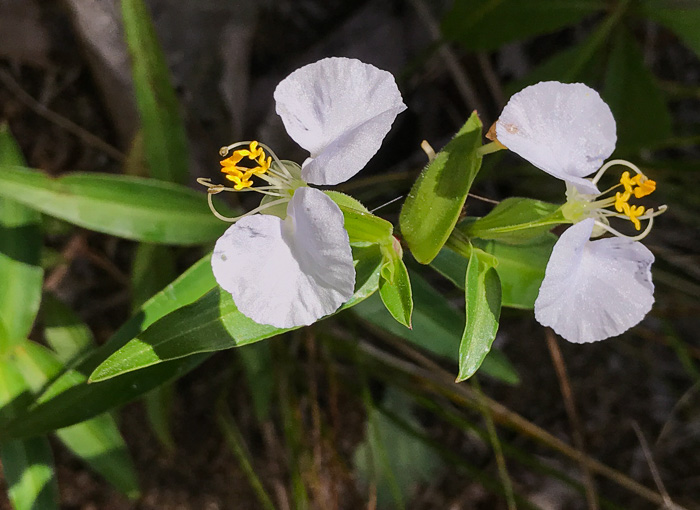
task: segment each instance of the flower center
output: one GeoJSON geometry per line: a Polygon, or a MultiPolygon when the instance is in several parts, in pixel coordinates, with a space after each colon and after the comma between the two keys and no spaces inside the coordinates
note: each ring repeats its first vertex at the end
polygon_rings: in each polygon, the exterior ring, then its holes
{"type": "Polygon", "coordinates": [[[208,188],[208,202],[211,210],[219,218],[225,221],[232,222],[260,211],[282,205],[290,200],[296,189],[307,185],[301,178],[301,169],[296,163],[289,161],[281,161],[269,147],[256,141],[244,141],[220,148],[220,155],[226,158],[221,161],[221,171],[229,181],[234,182],[233,187],[229,187],[219,184],[213,184],[208,178],[200,178],[196,181],[208,188]],[[265,195],[260,206],[240,216],[232,218],[221,215],[213,205],[212,196],[224,191],[254,191],[265,195]],[[257,177],[267,185],[255,186],[252,177],[257,177]]]}
{"type": "Polygon", "coordinates": [[[635,175],[631,177],[630,171],[624,171],[621,175],[619,183],[597,195],[582,194],[573,186],[567,186],[567,202],[562,208],[562,212],[567,219],[575,223],[587,218],[595,218],[597,228],[593,232],[594,237],[602,235],[606,231],[621,237],[629,237],[634,240],[639,240],[646,236],[651,229],[654,217],[662,213],[668,208],[664,204],[656,210],[639,205],[630,204],[630,200],[633,196],[638,199],[649,195],[656,190],[656,182],[648,178],[633,164],[624,160],[613,160],[603,165],[591,182],[595,185],[607,170],[613,166],[619,165],[624,166],[634,171],[635,175]],[[631,221],[637,231],[641,231],[641,220],[650,221],[643,233],[633,237],[624,235],[609,226],[609,220],[613,217],[624,219],[631,221]],[[621,186],[624,191],[618,191],[621,186]]]}

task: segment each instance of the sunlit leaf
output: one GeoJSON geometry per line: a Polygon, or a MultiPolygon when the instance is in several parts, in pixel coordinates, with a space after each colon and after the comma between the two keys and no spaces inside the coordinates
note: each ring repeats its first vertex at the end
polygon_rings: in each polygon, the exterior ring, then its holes
{"type": "MultiPolygon", "coordinates": [[[[102,381],[129,372],[194,354],[222,350],[253,343],[290,330],[256,323],[238,310],[229,293],[217,287],[196,302],[173,312],[148,328],[103,362],[93,372],[90,377],[92,382],[102,381]]],[[[353,306],[377,290],[381,263],[381,255],[377,246],[354,249],[356,264],[356,290],[354,295],[339,311],[353,306]]]]}
{"type": "MultiPolygon", "coordinates": [[[[22,341],[27,337],[32,327],[41,299],[43,271],[40,265],[40,257],[42,241],[42,235],[40,223],[41,217],[35,210],[28,208],[5,195],[0,201],[0,317],[5,329],[5,334],[0,337],[0,353],[10,349],[12,345],[22,341]]],[[[7,127],[3,125],[0,128],[0,165],[23,165],[24,161],[21,153],[7,127]]]]}
{"type": "Polygon", "coordinates": [[[408,270],[400,257],[395,257],[390,263],[394,265],[394,270],[392,271],[393,281],[390,281],[385,278],[380,279],[379,286],[379,293],[382,301],[390,313],[398,322],[411,329],[411,319],[413,307],[412,293],[408,270]]]}
{"type": "MultiPolygon", "coordinates": [[[[355,307],[352,312],[374,326],[388,332],[436,355],[452,360],[457,364],[459,348],[465,322],[464,314],[451,306],[446,297],[435,289],[415,271],[411,271],[414,305],[412,324],[414,329],[410,330],[393,320],[378,296],[373,296],[355,307]]],[[[510,363],[500,351],[492,349],[483,364],[481,371],[485,374],[510,384],[516,384],[520,381],[517,373],[510,363]]]]}
{"type": "Polygon", "coordinates": [[[85,228],[133,240],[167,244],[197,244],[216,240],[228,226],[212,215],[207,205],[206,196],[182,186],[150,179],[94,173],[71,173],[59,178],[53,178],[39,171],[16,166],[0,165],[0,197],[11,198],[36,210],[85,228]]]}
{"type": "Polygon", "coordinates": [[[121,0],[125,36],[131,56],[131,63],[135,94],[142,125],[143,142],[150,175],[155,178],[171,182],[186,183],[189,175],[188,168],[189,161],[184,123],[180,114],[178,101],[171,82],[165,57],[159,43],[147,8],[143,0],[121,0]]]}
{"type": "Polygon", "coordinates": [[[465,283],[466,322],[459,350],[459,374],[456,381],[462,381],[472,376],[479,368],[489,352],[498,330],[501,307],[501,286],[498,274],[491,262],[491,257],[482,257],[479,249],[474,248],[471,253],[467,267],[465,283]]]}
{"type": "Polygon", "coordinates": [[[475,151],[481,146],[482,134],[482,125],[475,111],[456,135],[435,157],[423,171],[413,186],[403,206],[400,217],[401,234],[418,262],[427,264],[434,258],[445,243],[457,222],[473,180],[480,168],[482,157],[475,151]]]}

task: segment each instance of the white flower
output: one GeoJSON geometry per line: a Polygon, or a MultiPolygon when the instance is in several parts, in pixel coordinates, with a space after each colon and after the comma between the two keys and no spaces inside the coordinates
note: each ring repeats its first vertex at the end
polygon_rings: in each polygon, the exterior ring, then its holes
{"type": "Polygon", "coordinates": [[[616,123],[609,108],[596,91],[581,83],[567,84],[552,81],[539,83],[525,88],[511,97],[496,124],[496,133],[499,142],[547,173],[574,185],[583,193],[594,194],[598,193],[596,186],[583,178],[598,170],[615,149],[616,139],[616,123]]]}
{"type": "Polygon", "coordinates": [[[640,243],[617,237],[589,241],[596,220],[589,218],[572,226],[563,233],[555,245],[546,269],[546,273],[535,302],[535,317],[542,325],[550,327],[562,337],[572,342],[581,343],[597,341],[618,335],[640,322],[651,309],[654,300],[650,269],[654,259],[652,253],[640,243]]]}
{"type": "Polygon", "coordinates": [[[221,191],[257,191],[266,195],[260,207],[241,217],[226,220],[235,222],[216,243],[212,258],[212,268],[218,284],[231,294],[239,310],[258,323],[287,328],[310,324],[335,311],[353,295],[355,281],[355,273],[349,240],[340,208],[322,191],[307,187],[306,183],[329,185],[345,181],[360,171],[377,151],[397,115],[406,108],[392,75],[360,61],[346,58],[327,58],[296,70],[279,84],[274,93],[276,108],[290,136],[311,154],[301,167],[288,161],[280,161],[269,148],[256,142],[241,142],[222,149],[222,156],[227,156],[232,149],[243,146],[222,162],[222,170],[235,185],[231,188],[200,181],[209,187],[209,197],[221,191]],[[257,177],[266,182],[266,186],[254,187],[252,177],[257,177]],[[242,160],[252,161],[252,167],[240,166],[242,160]],[[265,210],[275,214],[250,214],[265,210]],[[286,204],[286,211],[279,209],[286,204]]]}
{"type": "Polygon", "coordinates": [[[656,210],[628,203],[632,197],[641,198],[655,191],[656,183],[645,176],[635,165],[623,160],[614,160],[603,165],[603,161],[615,151],[616,125],[609,108],[595,91],[582,84],[564,84],[557,82],[543,82],[524,89],[511,98],[496,124],[497,141],[546,172],[567,182],[567,202],[562,208],[563,216],[574,225],[564,232],[555,245],[535,305],[535,317],[542,324],[550,327],[565,339],[577,343],[592,342],[618,335],[640,322],[651,308],[654,301],[650,268],[654,258],[650,251],[637,241],[649,234],[655,216],[665,211],[665,205],[656,210]],[[618,184],[601,193],[596,185],[606,171],[616,165],[622,165],[637,173],[632,178],[629,171],[623,172],[618,184]],[[610,217],[630,220],[638,231],[641,227],[640,220],[649,220],[646,229],[639,235],[632,237],[623,235],[609,225],[610,217]],[[617,237],[592,241],[608,231],[617,237]],[[592,179],[583,178],[597,171],[592,179]]]}

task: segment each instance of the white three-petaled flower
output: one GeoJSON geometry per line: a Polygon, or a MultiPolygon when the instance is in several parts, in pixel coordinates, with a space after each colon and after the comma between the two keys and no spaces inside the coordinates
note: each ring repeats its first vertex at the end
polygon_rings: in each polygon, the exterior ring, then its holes
{"type": "Polygon", "coordinates": [[[582,84],[564,84],[557,82],[542,82],[522,90],[510,99],[496,124],[496,135],[499,142],[544,171],[566,182],[568,202],[564,210],[571,213],[570,220],[575,224],[563,233],[554,247],[535,304],[535,317],[541,324],[551,327],[565,339],[577,343],[592,342],[618,335],[640,322],[650,310],[654,301],[650,268],[654,260],[652,253],[634,238],[621,237],[589,240],[607,231],[620,234],[608,225],[608,217],[627,217],[639,228],[639,219],[651,220],[656,213],[626,203],[631,196],[643,196],[653,191],[654,184],[628,162],[611,162],[600,168],[614,150],[616,141],[616,123],[609,108],[596,91],[582,84]],[[630,180],[628,172],[619,186],[625,185],[625,193],[617,193],[617,198],[603,198],[596,185],[598,179],[611,163],[622,164],[636,170],[639,175],[630,180]],[[584,178],[601,169],[594,179],[584,178]],[[605,209],[614,204],[618,213],[605,209]]]}
{"type": "MultiPolygon", "coordinates": [[[[219,286],[231,293],[239,311],[259,323],[287,328],[310,324],[335,311],[353,295],[356,272],[341,209],[325,194],[304,184],[331,185],[345,181],[361,170],[377,151],[397,115],[406,108],[392,74],[349,58],[327,58],[294,71],[278,85],[274,93],[276,108],[290,137],[311,154],[302,164],[300,178],[291,178],[295,170],[276,159],[279,178],[264,174],[270,165],[263,165],[261,172],[278,196],[287,194],[286,218],[262,213],[244,217],[231,226],[217,242],[212,257],[212,268],[219,286]]],[[[248,177],[235,169],[238,187],[249,186],[248,177]]],[[[252,159],[259,157],[251,144],[252,159]]],[[[265,155],[258,149],[262,155],[258,162],[264,163],[265,155]]]]}

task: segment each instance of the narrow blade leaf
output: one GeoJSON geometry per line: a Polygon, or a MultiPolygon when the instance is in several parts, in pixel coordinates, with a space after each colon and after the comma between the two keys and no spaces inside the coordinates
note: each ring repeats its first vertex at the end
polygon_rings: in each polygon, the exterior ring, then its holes
{"type": "Polygon", "coordinates": [[[165,57],[159,43],[147,8],[143,0],[121,0],[125,36],[131,56],[135,95],[143,129],[145,151],[151,177],[161,180],[186,184],[188,177],[188,161],[186,132],[179,108],[179,104],[171,80],[165,57]]]}
{"type": "MultiPolygon", "coordinates": [[[[0,198],[0,318],[5,328],[5,334],[0,339],[0,354],[27,337],[32,327],[41,299],[43,272],[39,264],[42,241],[42,234],[40,224],[41,218],[39,213],[9,198],[0,198]]],[[[0,125],[0,165],[23,165],[24,161],[20,151],[7,127],[0,125]]]]}
{"type": "Polygon", "coordinates": [[[40,171],[16,166],[0,165],[0,197],[13,199],[43,213],[92,230],[128,239],[165,244],[191,245],[208,242],[218,238],[228,226],[210,213],[205,196],[183,186],[142,178],[102,174],[74,173],[58,178],[52,178],[40,171]]]}

